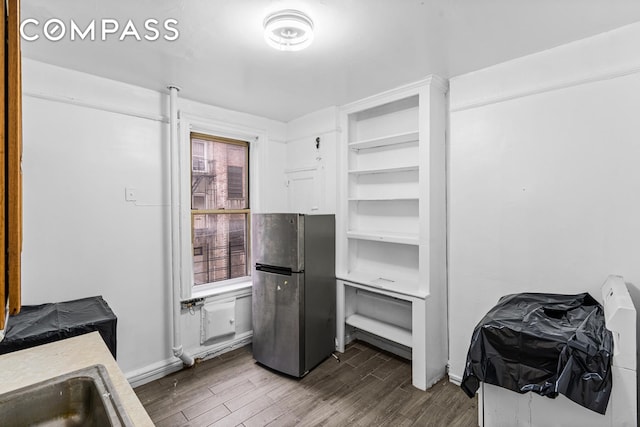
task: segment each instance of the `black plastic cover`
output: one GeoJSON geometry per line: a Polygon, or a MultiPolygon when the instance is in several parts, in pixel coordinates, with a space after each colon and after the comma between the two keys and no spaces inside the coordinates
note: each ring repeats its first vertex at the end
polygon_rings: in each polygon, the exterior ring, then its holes
{"type": "Polygon", "coordinates": [[[70,301],[44,304],[40,305],[22,306],[20,314],[10,317],[5,338],[0,343],[0,354],[16,351],[76,336],[95,331],[99,332],[114,358],[116,357],[116,336],[117,318],[101,295],[70,301]]]}
{"type": "Polygon", "coordinates": [[[469,397],[474,397],[481,381],[521,393],[532,391],[554,399],[560,393],[577,403],[600,414],[605,414],[612,387],[611,363],[613,352],[613,334],[605,328],[604,310],[600,304],[587,293],[572,295],[533,293],[523,293],[503,296],[496,306],[490,310],[475,328],[472,336],[461,387],[469,397]]]}

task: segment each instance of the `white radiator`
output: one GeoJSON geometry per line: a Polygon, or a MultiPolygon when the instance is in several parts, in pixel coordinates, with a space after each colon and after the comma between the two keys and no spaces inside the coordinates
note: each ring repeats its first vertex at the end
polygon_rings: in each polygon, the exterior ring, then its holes
{"type": "Polygon", "coordinates": [[[210,340],[220,337],[235,334],[236,330],[235,317],[236,298],[232,299],[212,302],[204,305],[201,310],[202,319],[201,320],[201,345],[210,340]]]}

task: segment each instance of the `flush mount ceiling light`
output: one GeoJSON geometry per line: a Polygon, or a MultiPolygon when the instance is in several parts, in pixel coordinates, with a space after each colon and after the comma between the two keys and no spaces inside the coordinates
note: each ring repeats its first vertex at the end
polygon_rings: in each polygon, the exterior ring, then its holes
{"type": "Polygon", "coordinates": [[[267,43],[275,49],[286,51],[299,51],[309,46],[313,40],[313,22],[307,15],[302,12],[290,9],[277,12],[266,17],[263,24],[265,31],[264,36],[267,43]]]}

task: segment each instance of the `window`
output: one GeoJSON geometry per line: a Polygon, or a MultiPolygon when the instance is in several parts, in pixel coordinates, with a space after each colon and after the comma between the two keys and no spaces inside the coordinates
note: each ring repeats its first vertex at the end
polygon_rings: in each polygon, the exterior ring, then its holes
{"type": "Polygon", "coordinates": [[[248,185],[249,146],[247,142],[195,133],[191,133],[191,202],[194,285],[210,284],[249,275],[249,256],[248,249],[249,229],[248,224],[250,212],[248,185]]]}

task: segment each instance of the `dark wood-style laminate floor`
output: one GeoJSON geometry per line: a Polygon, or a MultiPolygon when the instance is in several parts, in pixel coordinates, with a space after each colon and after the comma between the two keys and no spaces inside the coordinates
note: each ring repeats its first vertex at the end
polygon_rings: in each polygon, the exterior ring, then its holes
{"type": "Polygon", "coordinates": [[[477,398],[470,399],[456,386],[444,379],[425,392],[411,386],[411,367],[410,362],[360,342],[350,344],[339,362],[330,357],[303,378],[298,380],[276,373],[257,364],[252,357],[250,346],[240,348],[139,387],[134,390],[154,422],[158,427],[191,426],[461,426],[477,426],[477,398]]]}

